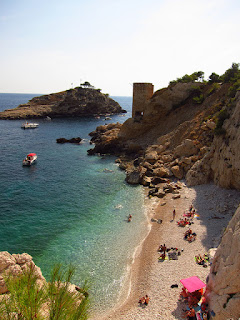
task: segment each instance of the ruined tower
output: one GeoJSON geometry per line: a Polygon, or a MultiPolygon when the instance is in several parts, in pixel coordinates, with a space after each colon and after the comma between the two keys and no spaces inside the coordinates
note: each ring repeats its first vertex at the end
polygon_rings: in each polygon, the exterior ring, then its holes
{"type": "Polygon", "coordinates": [[[133,83],[133,94],[132,113],[132,118],[139,119],[143,116],[147,103],[152,96],[153,94],[154,86],[150,83],[133,83]]]}

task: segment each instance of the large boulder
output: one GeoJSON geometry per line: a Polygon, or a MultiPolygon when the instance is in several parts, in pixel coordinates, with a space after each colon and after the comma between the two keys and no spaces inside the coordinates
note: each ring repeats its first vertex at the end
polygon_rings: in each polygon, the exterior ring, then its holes
{"type": "Polygon", "coordinates": [[[141,180],[141,175],[139,171],[140,170],[135,169],[127,171],[126,178],[127,179],[125,179],[128,184],[133,184],[131,185],[140,184],[141,180]]]}
{"type": "Polygon", "coordinates": [[[179,157],[184,156],[186,157],[197,154],[199,150],[198,149],[195,144],[191,139],[185,139],[182,143],[175,148],[175,155],[176,157],[181,156],[179,157]]]}
{"type": "Polygon", "coordinates": [[[171,166],[171,170],[174,176],[179,179],[182,179],[184,174],[182,169],[177,165],[176,165],[172,167],[171,166]]]}
{"type": "Polygon", "coordinates": [[[186,181],[188,186],[191,186],[205,184],[212,180],[212,171],[211,167],[212,157],[212,152],[208,152],[204,157],[196,162],[188,171],[186,175],[186,181]]]}
{"type": "Polygon", "coordinates": [[[4,278],[5,274],[6,276],[10,274],[14,276],[16,276],[20,274],[30,266],[34,268],[34,272],[37,277],[37,280],[39,284],[40,285],[46,282],[39,267],[36,266],[32,260],[32,258],[29,254],[25,253],[21,254],[15,254],[11,255],[11,254],[5,251],[4,252],[0,252],[0,294],[6,293],[8,291],[4,278]]]}

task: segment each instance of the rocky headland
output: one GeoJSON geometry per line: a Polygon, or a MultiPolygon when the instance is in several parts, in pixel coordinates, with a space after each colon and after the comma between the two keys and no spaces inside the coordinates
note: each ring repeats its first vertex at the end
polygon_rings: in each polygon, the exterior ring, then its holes
{"type": "Polygon", "coordinates": [[[58,117],[84,117],[100,115],[124,113],[125,112],[117,102],[110,98],[108,94],[104,94],[100,92],[100,89],[77,87],[76,88],[57,93],[39,96],[32,99],[27,103],[20,105],[14,109],[8,109],[0,113],[0,119],[4,120],[9,119],[9,120],[20,119],[40,118],[51,117],[51,118],[58,117]]]}
{"type": "Polygon", "coordinates": [[[239,179],[240,171],[240,161],[237,155],[240,145],[240,92],[236,93],[234,100],[227,95],[231,84],[227,83],[219,85],[217,90],[213,84],[199,83],[177,83],[154,93],[148,104],[147,109],[141,119],[130,118],[122,124],[108,124],[97,127],[95,131],[90,133],[91,142],[95,144],[94,148],[89,150],[88,154],[115,154],[120,167],[126,170],[126,178],[128,182],[135,184],[142,184],[151,188],[157,186],[162,179],[178,179],[186,178],[188,185],[193,185],[206,183],[213,181],[218,185],[223,187],[240,189],[239,179]],[[202,103],[196,103],[193,99],[197,91],[203,95],[202,103]]]}

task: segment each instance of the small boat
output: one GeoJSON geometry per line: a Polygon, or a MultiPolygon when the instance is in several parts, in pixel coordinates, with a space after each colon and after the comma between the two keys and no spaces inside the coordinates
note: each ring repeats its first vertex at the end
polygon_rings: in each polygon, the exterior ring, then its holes
{"type": "Polygon", "coordinates": [[[31,129],[36,128],[40,125],[37,123],[30,123],[26,122],[22,124],[21,127],[21,128],[26,129],[31,129]]]}
{"type": "Polygon", "coordinates": [[[23,161],[22,165],[25,166],[30,166],[36,162],[37,160],[37,155],[34,153],[29,153],[23,161]]]}

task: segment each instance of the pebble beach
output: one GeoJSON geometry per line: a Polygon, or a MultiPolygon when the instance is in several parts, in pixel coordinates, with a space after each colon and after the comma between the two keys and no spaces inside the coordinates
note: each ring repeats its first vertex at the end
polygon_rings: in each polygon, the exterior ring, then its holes
{"type": "MultiPolygon", "coordinates": [[[[137,249],[134,258],[130,267],[130,273],[128,285],[122,291],[120,302],[110,312],[99,315],[95,315],[90,319],[108,320],[112,319],[117,320],[133,320],[142,319],[146,320],[163,319],[184,319],[184,310],[186,305],[178,299],[182,288],[180,279],[197,276],[206,284],[206,278],[210,270],[210,265],[204,268],[202,265],[198,265],[195,260],[195,255],[208,253],[210,248],[216,248],[227,225],[238,206],[240,198],[240,193],[235,190],[228,190],[220,188],[212,184],[190,187],[187,187],[183,181],[180,191],[180,198],[174,200],[172,194],[168,194],[162,199],[146,197],[147,214],[147,218],[149,222],[149,233],[137,249]],[[196,240],[190,243],[184,239],[184,233],[189,227],[179,227],[177,222],[188,210],[192,204],[198,216],[192,219],[191,230],[197,234],[196,240]],[[169,260],[159,261],[160,254],[157,250],[161,244],[165,244],[167,248],[177,248],[182,252],[177,260],[169,260]],[[138,302],[139,298],[147,294],[150,298],[148,306],[140,306],[138,302]],[[173,210],[176,209],[176,215],[173,221],[173,210]],[[161,219],[161,224],[155,221],[161,219]]],[[[134,217],[131,223],[134,223],[134,217]]]]}

